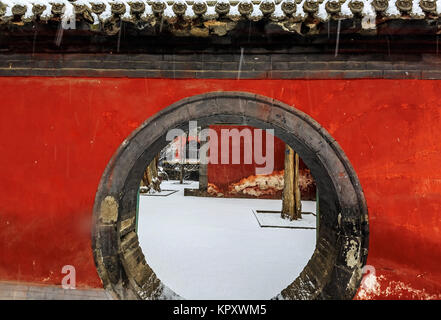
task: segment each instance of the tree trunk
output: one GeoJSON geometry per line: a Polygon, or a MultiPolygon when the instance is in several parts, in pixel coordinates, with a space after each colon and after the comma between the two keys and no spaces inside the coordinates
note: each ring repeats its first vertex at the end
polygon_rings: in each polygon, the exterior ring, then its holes
{"type": "Polygon", "coordinates": [[[285,147],[284,176],[284,187],[282,197],[282,210],[281,214],[282,218],[286,218],[290,217],[294,215],[294,185],[293,187],[294,179],[294,175],[293,166],[294,162],[293,151],[287,144],[285,147]]]}
{"type": "Polygon", "coordinates": [[[180,168],[180,184],[183,184],[184,180],[184,159],[185,158],[181,157],[180,168]]]}
{"type": "Polygon", "coordinates": [[[294,177],[294,188],[295,206],[294,215],[293,219],[298,220],[296,219],[301,219],[302,204],[301,203],[301,194],[299,181],[300,177],[299,166],[299,156],[298,154],[294,152],[295,156],[295,167],[294,172],[295,170],[294,177]]]}
{"type": "Polygon", "coordinates": [[[285,152],[285,158],[284,181],[284,187],[282,197],[282,210],[281,214],[282,218],[288,218],[291,220],[296,220],[301,218],[301,199],[299,183],[299,158],[298,154],[293,151],[288,145],[286,145],[285,152]]]}
{"type": "Polygon", "coordinates": [[[161,190],[160,185],[160,181],[158,175],[158,161],[159,155],[157,155],[151,162],[145,171],[142,180],[141,185],[143,185],[147,188],[147,192],[151,191],[152,189],[155,191],[160,192],[161,190]]]}

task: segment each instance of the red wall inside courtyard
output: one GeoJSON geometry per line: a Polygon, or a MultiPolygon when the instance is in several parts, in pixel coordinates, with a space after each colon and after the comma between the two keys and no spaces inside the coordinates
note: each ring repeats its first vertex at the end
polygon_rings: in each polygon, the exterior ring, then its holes
{"type": "MultiPolygon", "coordinates": [[[[278,138],[272,135],[267,131],[263,131],[261,137],[262,155],[265,161],[264,163],[256,163],[256,156],[260,156],[260,152],[256,151],[254,147],[256,143],[255,127],[240,125],[210,125],[210,128],[216,133],[218,142],[210,146],[210,150],[217,147],[217,160],[208,162],[207,169],[207,173],[209,188],[215,188],[215,196],[260,198],[277,199],[282,199],[283,176],[285,156],[285,142],[278,138]],[[240,140],[230,138],[225,146],[222,137],[222,132],[224,131],[232,133],[234,130],[245,135],[249,134],[250,139],[240,137],[240,140]],[[264,186],[255,183],[256,173],[256,168],[266,168],[270,172],[265,174],[266,182],[264,186]],[[225,147],[228,147],[229,162],[223,163],[221,156],[225,147]],[[267,147],[266,141],[268,136],[273,140],[273,149],[267,147]],[[233,163],[233,155],[236,153],[240,155],[240,163],[233,163]],[[281,177],[282,183],[276,185],[273,183],[281,177]],[[251,156],[247,164],[245,160],[245,154],[251,156]],[[242,191],[237,193],[236,185],[242,191]],[[243,188],[251,192],[243,192],[243,188]]],[[[300,188],[303,200],[315,200],[315,185],[312,181],[309,185],[300,184],[300,188]]],[[[306,179],[310,176],[309,170],[300,158],[299,166],[301,181],[306,179]]]]}
{"type": "MultiPolygon", "coordinates": [[[[254,144],[255,142],[254,127],[247,126],[210,125],[210,129],[215,131],[220,142],[222,138],[222,130],[237,130],[241,132],[244,130],[249,130],[252,141],[249,148],[252,154],[251,163],[245,163],[245,154],[248,150],[245,146],[246,141],[242,137],[238,145],[234,139],[230,139],[228,146],[230,160],[227,164],[221,162],[222,147],[222,143],[218,143],[217,148],[218,158],[216,163],[210,162],[207,166],[208,183],[214,185],[225,195],[228,193],[230,185],[236,183],[245,178],[256,175],[256,167],[265,167],[265,164],[260,165],[256,164],[254,154],[254,144]],[[232,164],[233,152],[240,152],[240,164],[232,164]]],[[[273,172],[284,170],[284,163],[285,143],[281,140],[273,136],[274,141],[273,166],[273,172]]],[[[266,157],[266,135],[271,133],[265,132],[262,133],[262,144],[263,156],[266,157]]],[[[266,196],[269,198],[281,198],[281,192],[266,196]]],[[[214,148],[216,145],[210,145],[210,148],[214,148]]]]}
{"type": "Polygon", "coordinates": [[[100,287],[101,283],[94,266],[91,247],[91,221],[93,202],[100,178],[110,158],[126,137],[146,119],[167,106],[185,97],[212,91],[246,91],[277,99],[305,112],[326,128],[342,147],[357,172],[365,194],[369,210],[370,238],[368,264],[374,266],[381,288],[372,296],[381,298],[400,297],[428,298],[433,297],[441,298],[441,214],[441,82],[416,80],[196,80],[99,78],[0,78],[0,280],[13,280],[51,284],[59,284],[63,276],[60,271],[64,265],[76,266],[78,286],[100,287]]]}

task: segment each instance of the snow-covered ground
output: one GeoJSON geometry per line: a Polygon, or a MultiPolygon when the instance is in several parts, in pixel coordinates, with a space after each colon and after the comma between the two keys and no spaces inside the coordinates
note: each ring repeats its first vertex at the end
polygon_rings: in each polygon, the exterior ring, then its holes
{"type": "MultiPolygon", "coordinates": [[[[148,263],[163,283],[185,299],[270,299],[276,295],[297,277],[312,255],[316,242],[316,230],[281,228],[261,228],[252,210],[280,210],[282,200],[209,198],[197,197],[184,197],[183,188],[197,188],[199,183],[180,185],[172,181],[166,181],[161,184],[162,189],[180,189],[169,196],[140,196],[138,231],[140,243],[148,263]]],[[[303,202],[304,210],[315,212],[315,202],[303,202]]]]}

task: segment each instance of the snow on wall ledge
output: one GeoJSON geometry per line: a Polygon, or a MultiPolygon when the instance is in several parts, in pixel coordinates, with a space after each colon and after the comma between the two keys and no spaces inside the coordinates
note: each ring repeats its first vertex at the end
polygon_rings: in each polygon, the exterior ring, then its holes
{"type": "Polygon", "coordinates": [[[243,0],[239,1],[219,0],[210,1],[198,0],[79,0],[72,1],[63,0],[0,0],[0,23],[12,22],[18,15],[23,22],[46,21],[53,19],[61,19],[67,21],[74,19],[84,19],[95,25],[101,23],[106,23],[119,18],[126,22],[153,24],[164,20],[171,24],[184,20],[190,21],[201,20],[225,20],[238,21],[244,19],[248,19],[252,21],[266,20],[276,22],[288,21],[292,23],[301,22],[310,17],[323,22],[333,19],[350,19],[356,17],[363,17],[362,28],[368,29],[375,28],[375,18],[388,19],[438,19],[441,14],[441,0],[275,0],[243,0]]]}

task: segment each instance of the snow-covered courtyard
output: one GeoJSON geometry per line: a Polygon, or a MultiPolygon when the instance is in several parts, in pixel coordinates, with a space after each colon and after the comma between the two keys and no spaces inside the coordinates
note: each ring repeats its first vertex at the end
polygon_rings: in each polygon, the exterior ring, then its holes
{"type": "MultiPolygon", "coordinates": [[[[302,229],[261,227],[252,210],[281,210],[282,200],[184,197],[184,188],[198,188],[198,182],[180,185],[173,181],[164,181],[161,185],[162,189],[180,190],[167,196],[140,196],[138,230],[140,244],[148,263],[163,283],[185,299],[270,299],[276,295],[297,277],[311,257],[316,245],[316,229],[302,229]]],[[[315,213],[315,201],[302,201],[303,211],[315,213]]]]}

